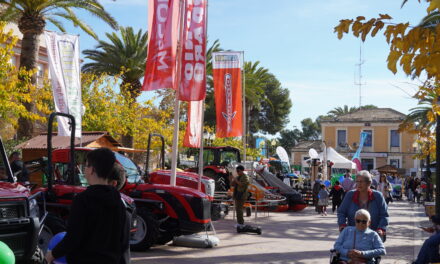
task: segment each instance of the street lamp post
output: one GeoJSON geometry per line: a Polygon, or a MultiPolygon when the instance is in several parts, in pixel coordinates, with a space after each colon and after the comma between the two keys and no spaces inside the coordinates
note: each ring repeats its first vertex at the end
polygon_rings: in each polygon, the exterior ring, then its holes
{"type": "Polygon", "coordinates": [[[326,176],[328,175],[327,170],[327,151],[326,142],[324,141],[322,141],[321,146],[323,150],[323,162],[322,160],[323,171],[324,179],[322,180],[327,180],[328,177],[326,176]]]}

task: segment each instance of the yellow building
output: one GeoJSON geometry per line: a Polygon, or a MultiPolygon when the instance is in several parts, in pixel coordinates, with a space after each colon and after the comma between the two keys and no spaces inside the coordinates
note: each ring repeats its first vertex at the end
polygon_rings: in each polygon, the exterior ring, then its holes
{"type": "Polygon", "coordinates": [[[378,108],[376,109],[363,109],[358,111],[333,118],[326,119],[321,122],[322,135],[322,139],[328,147],[332,147],[341,154],[350,159],[359,146],[361,132],[368,132],[360,157],[363,169],[371,170],[388,164],[397,167],[400,174],[405,175],[409,175],[418,171],[419,165],[419,161],[412,158],[416,153],[416,149],[414,146],[415,136],[406,132],[400,133],[398,131],[399,124],[405,119],[405,115],[395,110],[388,108],[378,108]]]}
{"type": "MultiPolygon", "coordinates": [[[[43,33],[39,38],[39,45],[40,45],[38,54],[37,63],[37,81],[40,85],[43,80],[44,74],[49,71],[49,66],[48,57],[45,38],[43,33]]],[[[15,55],[11,59],[11,63],[18,67],[19,67],[20,63],[21,45],[21,39],[23,38],[23,34],[19,30],[17,24],[13,23],[6,24],[5,31],[12,30],[13,34],[18,37],[19,40],[16,45],[13,49],[15,55]]]]}

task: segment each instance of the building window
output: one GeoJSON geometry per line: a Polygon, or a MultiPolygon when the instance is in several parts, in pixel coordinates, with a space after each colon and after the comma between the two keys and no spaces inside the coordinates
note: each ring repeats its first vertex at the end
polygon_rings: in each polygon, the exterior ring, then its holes
{"type": "Polygon", "coordinates": [[[400,168],[400,159],[390,159],[389,163],[391,164],[389,165],[396,167],[396,168],[400,168]]]}
{"type": "Polygon", "coordinates": [[[391,130],[390,133],[390,147],[400,147],[400,135],[397,130],[391,130]]]}
{"type": "Polygon", "coordinates": [[[374,159],[361,159],[362,170],[366,170],[369,171],[373,169],[374,169],[374,159]]]}
{"type": "Polygon", "coordinates": [[[372,147],[372,137],[373,131],[371,130],[365,130],[362,132],[367,133],[367,135],[364,143],[364,147],[372,147]]]}
{"type": "Polygon", "coordinates": [[[42,78],[44,75],[44,65],[40,63],[38,63],[37,68],[37,76],[38,78],[42,78]]]}
{"type": "Polygon", "coordinates": [[[337,130],[337,146],[340,147],[346,147],[347,143],[346,136],[346,130],[337,130]]]}

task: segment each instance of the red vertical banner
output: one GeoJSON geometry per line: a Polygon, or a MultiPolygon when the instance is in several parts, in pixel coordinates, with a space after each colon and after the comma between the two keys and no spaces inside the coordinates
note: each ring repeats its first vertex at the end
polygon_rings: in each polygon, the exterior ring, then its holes
{"type": "Polygon", "coordinates": [[[221,138],[226,137],[237,137],[243,135],[242,118],[242,80],[241,73],[242,57],[240,52],[219,52],[217,53],[213,53],[213,68],[214,90],[216,110],[216,136],[221,138]]]}
{"type": "Polygon", "coordinates": [[[200,148],[201,144],[202,133],[202,129],[203,121],[202,123],[203,105],[203,100],[201,101],[190,101],[188,104],[188,117],[186,130],[184,138],[183,145],[186,147],[196,148],[200,148]]]}
{"type": "Polygon", "coordinates": [[[181,72],[181,81],[179,91],[179,100],[184,101],[199,101],[204,99],[206,95],[206,75],[205,71],[206,59],[206,32],[207,4],[207,0],[185,0],[185,16],[182,37],[181,72]]]}
{"type": "Polygon", "coordinates": [[[165,88],[171,88],[175,89],[175,75],[177,43],[179,32],[179,0],[148,0],[148,35],[149,33],[148,50],[146,67],[142,91],[148,91],[165,88]]]}

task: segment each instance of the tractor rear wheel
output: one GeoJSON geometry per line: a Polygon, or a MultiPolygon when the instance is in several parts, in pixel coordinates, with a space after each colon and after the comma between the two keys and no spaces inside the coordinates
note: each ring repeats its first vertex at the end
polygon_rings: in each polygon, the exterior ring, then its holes
{"type": "Polygon", "coordinates": [[[131,237],[130,242],[130,248],[134,251],[144,251],[148,249],[156,243],[158,237],[159,231],[159,227],[157,219],[155,215],[150,212],[147,208],[141,208],[136,209],[136,233],[131,237]]]}

